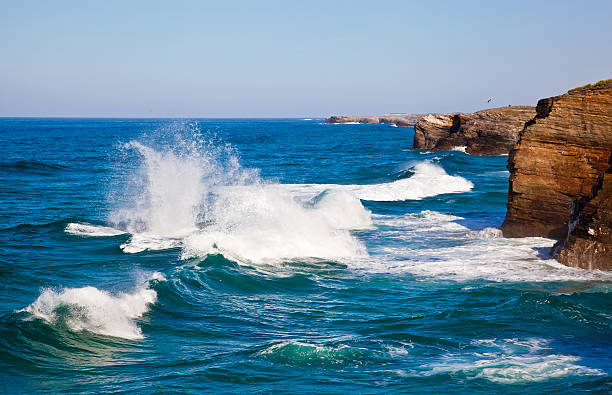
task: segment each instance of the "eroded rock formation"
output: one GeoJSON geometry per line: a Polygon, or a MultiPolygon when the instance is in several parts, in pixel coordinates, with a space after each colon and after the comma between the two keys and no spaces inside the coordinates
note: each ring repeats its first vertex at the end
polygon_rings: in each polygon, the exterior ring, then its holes
{"type": "Polygon", "coordinates": [[[403,114],[401,115],[368,116],[332,116],[326,119],[325,124],[344,124],[348,123],[371,124],[394,124],[401,127],[413,126],[424,114],[403,114]]]}
{"type": "Polygon", "coordinates": [[[610,166],[606,173],[597,184],[592,197],[583,201],[577,201],[572,205],[571,218],[568,229],[569,233],[565,240],[555,245],[555,252],[558,252],[557,259],[565,265],[587,269],[595,269],[612,270],[612,156],[610,156],[610,166]]]}
{"type": "Polygon", "coordinates": [[[430,114],[420,119],[415,125],[415,133],[413,149],[429,149],[433,151],[448,150],[458,147],[466,147],[467,154],[480,155],[495,155],[508,154],[518,139],[519,132],[523,129],[525,123],[533,118],[535,114],[535,108],[531,106],[515,106],[483,110],[473,113],[439,114],[430,114]]]}
{"type": "Polygon", "coordinates": [[[612,201],[610,195],[612,191],[610,170],[612,151],[612,84],[585,89],[538,101],[536,117],[527,123],[509,157],[510,178],[507,216],[501,228],[505,237],[539,236],[562,240],[556,248],[560,262],[577,267],[611,269],[610,253],[612,246],[610,236],[612,201]]]}

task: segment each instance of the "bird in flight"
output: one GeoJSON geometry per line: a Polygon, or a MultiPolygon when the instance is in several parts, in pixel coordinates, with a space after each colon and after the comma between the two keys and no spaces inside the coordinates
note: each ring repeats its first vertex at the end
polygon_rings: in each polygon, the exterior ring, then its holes
{"type": "Polygon", "coordinates": [[[490,103],[493,98],[489,98],[487,101],[487,103],[490,103]]]}

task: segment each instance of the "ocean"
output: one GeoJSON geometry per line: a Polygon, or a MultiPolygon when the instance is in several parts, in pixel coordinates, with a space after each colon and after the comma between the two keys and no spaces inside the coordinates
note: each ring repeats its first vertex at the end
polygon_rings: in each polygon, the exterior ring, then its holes
{"type": "Polygon", "coordinates": [[[478,157],[465,154],[461,148],[441,152],[411,151],[414,129],[379,125],[323,125],[320,119],[32,119],[0,118],[0,393],[62,392],[213,393],[489,393],[612,392],[612,273],[567,268],[549,257],[553,240],[538,238],[504,239],[498,229],[505,217],[508,183],[507,156],[478,157]]]}

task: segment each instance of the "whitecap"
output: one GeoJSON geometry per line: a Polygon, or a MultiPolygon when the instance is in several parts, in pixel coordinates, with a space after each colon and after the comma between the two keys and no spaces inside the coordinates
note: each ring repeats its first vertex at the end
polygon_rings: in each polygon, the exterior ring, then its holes
{"type": "Polygon", "coordinates": [[[22,310],[53,325],[61,321],[73,331],[87,331],[103,335],[131,339],[143,339],[142,331],[137,325],[137,320],[143,316],[155,302],[157,298],[156,292],[148,286],[150,280],[164,281],[166,279],[159,273],[154,273],[147,281],[140,285],[132,292],[115,294],[90,286],[78,288],[44,289],[39,297],[31,304],[22,310]]]}
{"type": "Polygon", "coordinates": [[[117,229],[110,227],[85,223],[70,223],[65,227],[65,232],[73,235],[89,237],[107,237],[120,235],[128,233],[127,232],[117,229]]]}
{"type": "Polygon", "coordinates": [[[387,183],[358,185],[320,184],[286,184],[285,187],[292,191],[299,193],[318,193],[326,189],[341,190],[353,194],[357,199],[375,201],[389,201],[418,200],[443,194],[470,192],[473,187],[473,183],[463,177],[450,175],[440,166],[427,161],[415,163],[413,167],[414,174],[410,177],[387,183]]]}

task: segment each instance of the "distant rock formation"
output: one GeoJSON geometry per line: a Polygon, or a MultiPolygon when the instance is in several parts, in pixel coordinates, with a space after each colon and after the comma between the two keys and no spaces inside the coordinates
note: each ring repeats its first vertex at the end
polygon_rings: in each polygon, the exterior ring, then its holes
{"type": "Polygon", "coordinates": [[[511,173],[509,186],[508,209],[505,220],[501,228],[505,237],[541,236],[561,240],[553,250],[561,263],[571,266],[593,269],[612,269],[612,142],[612,83],[574,91],[560,96],[539,100],[535,118],[527,123],[509,157],[508,167],[511,173]]]}
{"type": "Polygon", "coordinates": [[[332,116],[326,119],[325,124],[345,124],[349,123],[368,124],[393,124],[401,127],[414,126],[417,120],[421,118],[424,114],[403,114],[399,115],[369,116],[332,116]]]}
{"type": "Polygon", "coordinates": [[[523,128],[525,123],[533,118],[535,114],[535,106],[513,106],[483,110],[473,113],[435,114],[429,114],[420,119],[415,125],[415,132],[413,149],[428,149],[432,151],[449,150],[455,147],[465,147],[468,154],[477,155],[495,155],[508,154],[518,139],[518,134],[523,128]]]}

